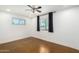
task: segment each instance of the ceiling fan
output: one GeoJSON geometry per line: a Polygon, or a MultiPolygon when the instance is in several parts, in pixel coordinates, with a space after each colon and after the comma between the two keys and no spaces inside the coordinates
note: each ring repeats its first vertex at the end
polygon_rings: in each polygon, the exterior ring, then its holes
{"type": "MultiPolygon", "coordinates": [[[[32,5],[28,5],[26,6],[30,7],[32,12],[35,13],[36,11],[40,13],[43,11],[38,10],[42,8],[41,6],[36,7],[35,5],[30,6],[32,5]]],[[[26,11],[28,10],[27,8],[26,11]]],[[[29,10],[30,10],[30,9],[29,8],[29,10]]]]}

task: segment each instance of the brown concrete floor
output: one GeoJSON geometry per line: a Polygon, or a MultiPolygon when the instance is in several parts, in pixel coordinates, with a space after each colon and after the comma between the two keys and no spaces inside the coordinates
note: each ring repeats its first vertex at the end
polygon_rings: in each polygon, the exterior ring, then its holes
{"type": "Polygon", "coordinates": [[[32,37],[28,37],[30,38],[26,38],[14,41],[6,43],[0,45],[0,52],[9,53],[79,53],[79,51],[75,49],[61,45],[54,43],[53,43],[46,41],[36,38],[32,37]]]}

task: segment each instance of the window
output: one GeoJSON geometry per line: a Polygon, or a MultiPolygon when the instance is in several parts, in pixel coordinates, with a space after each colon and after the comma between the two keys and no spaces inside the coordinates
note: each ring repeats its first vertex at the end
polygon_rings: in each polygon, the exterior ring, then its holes
{"type": "Polygon", "coordinates": [[[18,18],[16,17],[12,17],[12,24],[17,25],[25,25],[25,21],[26,23],[25,19],[18,18]]]}

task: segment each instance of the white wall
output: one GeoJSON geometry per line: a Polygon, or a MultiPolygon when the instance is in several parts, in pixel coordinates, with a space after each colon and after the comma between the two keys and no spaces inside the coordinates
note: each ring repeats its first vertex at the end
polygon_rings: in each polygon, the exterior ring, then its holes
{"type": "Polygon", "coordinates": [[[32,22],[33,22],[34,26],[32,27],[33,31],[32,36],[43,39],[49,41],[61,44],[74,48],[79,49],[79,7],[75,7],[73,8],[64,10],[56,12],[55,14],[54,12],[54,16],[52,17],[54,17],[53,21],[54,25],[53,23],[54,27],[54,33],[52,33],[44,31],[36,32],[36,18],[34,18],[32,22]]]}
{"type": "Polygon", "coordinates": [[[31,26],[31,20],[27,18],[26,17],[13,15],[8,13],[0,12],[0,44],[3,43],[16,40],[17,39],[26,38],[24,37],[29,37],[31,33],[31,28],[30,30],[31,26]],[[11,21],[12,19],[12,17],[17,17],[21,18],[26,19],[26,25],[12,25],[11,21]]]}

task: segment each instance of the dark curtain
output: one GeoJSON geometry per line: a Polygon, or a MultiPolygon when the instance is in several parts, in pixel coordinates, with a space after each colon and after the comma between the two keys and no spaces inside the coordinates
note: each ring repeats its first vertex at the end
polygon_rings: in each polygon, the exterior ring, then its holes
{"type": "Polygon", "coordinates": [[[40,31],[40,25],[39,21],[40,17],[38,15],[37,18],[37,31],[40,31]]]}
{"type": "Polygon", "coordinates": [[[49,18],[49,27],[48,31],[51,32],[53,32],[53,12],[51,12],[48,14],[49,18]]]}

